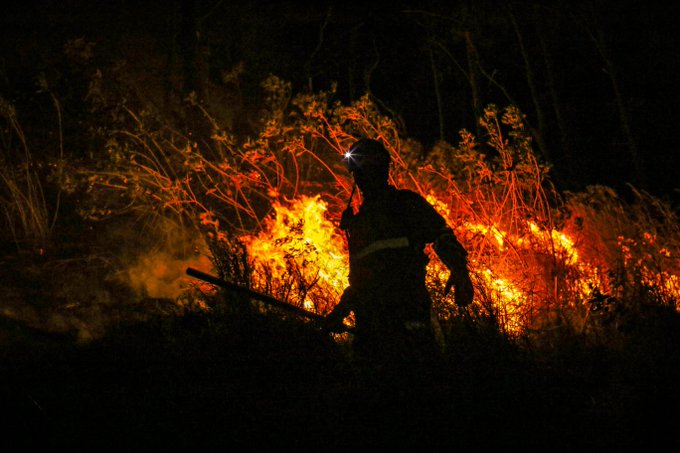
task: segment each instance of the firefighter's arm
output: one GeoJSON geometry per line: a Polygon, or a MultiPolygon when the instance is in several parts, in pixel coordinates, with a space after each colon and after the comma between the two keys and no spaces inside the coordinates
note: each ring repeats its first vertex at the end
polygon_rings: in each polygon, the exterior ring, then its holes
{"type": "Polygon", "coordinates": [[[330,314],[326,316],[324,323],[324,328],[331,332],[341,332],[347,329],[344,326],[343,321],[350,313],[352,311],[357,299],[357,294],[353,287],[350,284],[344,291],[338,304],[333,309],[330,314]]]}
{"type": "Polygon", "coordinates": [[[463,307],[467,306],[472,302],[474,295],[474,288],[471,281],[467,264],[467,252],[457,239],[454,234],[449,228],[445,228],[434,243],[433,247],[438,256],[451,272],[450,276],[446,284],[444,294],[447,295],[452,286],[454,289],[454,295],[456,304],[463,307]]]}

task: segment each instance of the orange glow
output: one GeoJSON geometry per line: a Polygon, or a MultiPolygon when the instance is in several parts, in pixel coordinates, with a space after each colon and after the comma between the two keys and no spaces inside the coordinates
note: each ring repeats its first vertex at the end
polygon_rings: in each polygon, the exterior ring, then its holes
{"type": "MultiPolygon", "coordinates": [[[[327,205],[319,196],[311,197],[303,196],[287,204],[273,203],[274,214],[265,219],[263,229],[256,235],[248,235],[241,237],[254,264],[254,286],[263,289],[269,283],[269,291],[293,304],[324,314],[333,306],[348,283],[348,261],[345,241],[336,227],[327,217],[327,205]]],[[[540,310],[541,300],[548,304],[554,298],[553,287],[540,283],[542,270],[538,268],[523,269],[520,273],[515,255],[526,256],[542,254],[552,257],[578,277],[570,290],[584,302],[590,297],[594,288],[606,288],[609,282],[602,282],[601,273],[594,264],[583,261],[573,239],[568,234],[554,229],[544,230],[534,221],[526,221],[524,235],[506,233],[498,226],[467,222],[461,223],[462,233],[489,238],[489,244],[495,245],[495,258],[484,262],[470,261],[470,270],[483,287],[483,298],[492,303],[507,333],[521,334],[530,322],[530,313],[540,310]],[[544,287],[543,294],[536,289],[544,287]]],[[[657,284],[673,294],[680,294],[680,283],[677,276],[663,272],[655,274],[643,267],[643,278],[651,284],[657,284]]],[[[428,267],[428,282],[433,292],[441,288],[450,273],[434,255],[428,267]]],[[[453,224],[451,212],[431,194],[427,199],[453,224]]],[[[474,303],[482,303],[479,288],[474,303]]],[[[452,298],[443,303],[453,303],[452,298]]]]}
{"type": "Polygon", "coordinates": [[[490,269],[486,269],[479,274],[484,278],[490,292],[494,293],[492,297],[497,300],[497,308],[501,323],[509,334],[518,334],[522,332],[525,327],[521,321],[523,317],[522,307],[527,307],[527,299],[523,292],[514,287],[512,283],[503,278],[495,276],[490,269]]]}
{"type": "Polygon", "coordinates": [[[479,224],[465,223],[465,229],[471,233],[476,234],[480,234],[484,236],[491,234],[495,240],[499,251],[505,250],[504,234],[494,225],[488,226],[479,224]]]}
{"type": "MultiPolygon", "coordinates": [[[[95,176],[88,170],[82,173],[92,187],[103,188],[102,201],[110,202],[109,191],[126,191],[121,200],[153,208],[139,211],[152,214],[161,205],[164,215],[190,217],[211,240],[228,245],[233,233],[245,244],[250,266],[245,277],[250,278],[254,289],[324,315],[335,305],[348,282],[348,260],[345,239],[331,219],[338,219],[352,189],[351,177],[341,159],[358,134],[382,140],[393,160],[389,181],[397,187],[419,192],[447,221],[468,253],[469,268],[475,285],[474,313],[495,315],[506,332],[520,333],[563,310],[571,310],[565,318],[583,326],[589,302],[596,292],[614,297],[648,297],[654,303],[680,306],[680,265],[677,252],[680,236],[676,216],[664,205],[639,194],[638,204],[621,201],[613,190],[598,185],[581,193],[559,194],[549,180],[549,166],[536,160],[523,116],[515,107],[487,106],[480,123],[489,154],[469,131],[462,130],[459,145],[438,144],[426,152],[411,141],[400,139],[397,126],[381,113],[367,96],[349,106],[330,103],[326,93],[315,95],[306,93],[291,100],[295,114],[286,114],[275,104],[262,119],[262,130],[244,140],[225,132],[214,136],[205,153],[195,143],[186,147],[172,135],[160,143],[156,135],[147,136],[141,149],[136,143],[111,147],[112,168],[95,176]],[[180,170],[166,167],[176,161],[184,163],[180,170]],[[271,215],[262,218],[264,207],[272,207],[271,215]]],[[[435,308],[441,316],[453,315],[453,296],[442,297],[441,291],[450,273],[428,248],[431,258],[426,275],[435,308]]],[[[262,85],[270,99],[290,99],[290,85],[273,76],[262,85]]],[[[92,219],[111,213],[95,206],[84,213],[92,219]]],[[[151,278],[162,283],[168,271],[160,268],[151,278]]]]}
{"type": "Polygon", "coordinates": [[[326,218],[327,205],[319,196],[311,197],[303,196],[286,205],[277,202],[273,203],[274,215],[265,218],[263,229],[259,234],[241,237],[254,264],[254,286],[262,288],[269,283],[280,286],[271,288],[272,293],[280,296],[287,290],[287,301],[310,310],[323,312],[331,305],[335,303],[348,283],[348,261],[345,242],[334,224],[326,218]]]}
{"type": "Polygon", "coordinates": [[[547,231],[541,230],[535,222],[528,221],[528,225],[532,234],[543,243],[542,245],[548,245],[552,247],[555,253],[559,254],[564,257],[566,263],[572,265],[578,263],[578,253],[574,247],[574,241],[567,237],[565,234],[555,230],[547,231]]]}

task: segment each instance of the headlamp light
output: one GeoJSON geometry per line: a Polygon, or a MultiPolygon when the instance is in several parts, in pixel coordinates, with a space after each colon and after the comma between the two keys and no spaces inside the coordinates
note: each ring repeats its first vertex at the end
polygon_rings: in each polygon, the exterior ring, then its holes
{"type": "Polygon", "coordinates": [[[352,172],[356,170],[358,162],[357,161],[357,156],[355,156],[351,149],[344,153],[344,155],[343,159],[349,171],[352,172]]]}

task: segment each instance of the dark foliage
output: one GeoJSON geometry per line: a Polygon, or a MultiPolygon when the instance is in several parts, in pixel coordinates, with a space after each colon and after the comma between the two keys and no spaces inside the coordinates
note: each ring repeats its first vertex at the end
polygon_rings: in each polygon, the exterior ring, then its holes
{"type": "Polygon", "coordinates": [[[673,426],[680,397],[676,384],[680,375],[677,318],[660,317],[654,332],[640,332],[628,348],[617,351],[583,347],[577,340],[551,352],[532,352],[474,324],[451,326],[446,357],[434,368],[403,367],[395,371],[358,366],[325,334],[308,324],[274,315],[236,314],[222,310],[211,314],[190,314],[180,317],[154,317],[142,323],[121,325],[99,341],[79,345],[66,339],[39,337],[26,332],[2,352],[3,443],[12,449],[21,446],[96,448],[229,447],[256,451],[295,449],[322,451],[394,448],[412,450],[450,448],[529,447],[564,450],[601,447],[659,446],[668,441],[678,445],[673,426]],[[663,350],[654,338],[675,335],[663,340],[663,350]]]}

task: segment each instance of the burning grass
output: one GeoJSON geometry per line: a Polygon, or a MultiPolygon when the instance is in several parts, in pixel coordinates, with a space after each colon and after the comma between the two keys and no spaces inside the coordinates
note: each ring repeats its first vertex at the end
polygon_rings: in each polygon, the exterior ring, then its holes
{"type": "MultiPolygon", "coordinates": [[[[335,226],[352,184],[339,158],[355,136],[366,135],[383,141],[394,158],[391,183],[420,192],[446,217],[468,250],[477,290],[474,315],[494,318],[504,332],[515,335],[557,325],[580,331],[588,321],[591,300],[599,291],[627,304],[635,301],[674,307],[678,296],[678,222],[669,207],[642,192],[635,192],[636,200],[628,204],[606,187],[592,187],[582,194],[558,194],[549,179],[549,165],[536,159],[521,113],[513,107],[502,110],[490,105],[479,122],[486,135],[478,138],[463,130],[457,146],[441,143],[425,154],[415,142],[401,139],[393,122],[381,114],[367,96],[349,106],[331,102],[332,92],[291,96],[289,85],[273,77],[263,84],[268,102],[255,137],[237,137],[212,120],[210,138],[200,143],[180,134],[149,127],[146,121],[129,111],[135,129],[112,135],[109,145],[110,160],[105,170],[77,170],[88,178],[91,212],[100,208],[103,196],[123,198],[114,208],[138,210],[143,216],[172,216],[183,219],[217,247],[234,240],[244,243],[249,265],[248,285],[294,304],[325,313],[335,303],[346,282],[346,244],[335,226]]],[[[451,301],[439,294],[445,276],[439,261],[433,255],[429,279],[439,316],[445,319],[457,311],[451,301]]]]}
{"type": "Polygon", "coordinates": [[[266,102],[251,134],[240,134],[192,98],[204,128],[185,131],[184,124],[145,103],[110,101],[103,86],[93,95],[94,113],[109,116],[99,138],[107,153],[95,159],[58,159],[51,181],[74,210],[72,217],[61,214],[53,231],[48,225],[44,199],[31,189],[34,174],[3,170],[4,230],[12,232],[21,254],[2,260],[3,316],[56,332],[76,331],[80,342],[2,351],[14,370],[4,377],[11,407],[35,425],[20,427],[27,436],[39,426],[50,441],[70,445],[91,435],[92,443],[139,439],[146,445],[213,444],[242,446],[292,444],[329,447],[355,446],[356,439],[402,446],[418,441],[439,446],[575,445],[625,445],[642,432],[663,433],[671,419],[660,420],[654,431],[645,431],[636,423],[655,419],[655,408],[678,400],[677,301],[680,294],[678,251],[680,235],[676,214],[663,202],[635,189],[627,202],[608,187],[590,187],[582,193],[559,193],[551,183],[549,165],[536,159],[519,110],[489,106],[480,120],[484,136],[461,131],[459,144],[440,143],[426,153],[417,142],[401,137],[393,121],[381,114],[368,96],[348,106],[332,101],[333,92],[292,96],[289,84],[273,77],[263,83],[266,102]],[[347,282],[347,246],[336,225],[353,187],[340,159],[345,149],[359,134],[382,140],[393,157],[392,184],[421,193],[448,221],[468,251],[477,296],[470,310],[461,310],[441,291],[448,275],[434,254],[426,276],[447,347],[439,381],[433,388],[408,388],[409,400],[388,393],[383,382],[361,382],[325,335],[301,322],[236,310],[236,299],[220,300],[212,287],[203,287],[182,274],[188,265],[324,315],[333,307],[347,282]],[[415,433],[403,420],[421,422],[415,433]],[[66,242],[77,248],[64,257],[66,242]]]}
{"type": "MultiPolygon", "coordinates": [[[[340,160],[344,151],[357,135],[381,139],[393,157],[390,181],[398,187],[411,189],[426,197],[449,222],[467,249],[476,289],[475,301],[469,313],[480,322],[491,322],[507,335],[520,336],[563,329],[581,334],[600,327],[594,322],[593,303],[603,294],[627,311],[642,305],[675,308],[680,292],[678,250],[680,239],[677,219],[670,206],[633,188],[634,200],[624,201],[607,187],[590,187],[583,193],[559,193],[550,181],[550,166],[535,157],[522,113],[515,107],[500,109],[490,104],[480,119],[481,138],[463,129],[456,145],[441,142],[425,153],[418,143],[401,137],[393,120],[381,114],[368,95],[348,106],[332,100],[333,91],[292,95],[290,84],[273,76],[262,83],[264,105],[250,135],[238,134],[194,98],[189,100],[202,125],[188,131],[149,104],[113,103],[98,86],[94,106],[111,115],[109,126],[101,131],[107,157],[94,160],[60,161],[59,171],[52,175],[59,183],[59,190],[78,198],[78,213],[89,222],[124,216],[134,221],[148,235],[159,238],[169,222],[182,236],[191,236],[191,252],[180,256],[172,239],[160,240],[123,266],[132,270],[134,263],[146,263],[141,286],[158,289],[161,279],[179,301],[196,292],[194,283],[174,273],[175,281],[157,267],[176,268],[175,264],[204,256],[212,262],[209,272],[322,314],[331,310],[347,282],[346,244],[336,225],[353,185],[340,160]]],[[[447,274],[433,253],[427,277],[439,318],[446,321],[461,315],[452,300],[440,294],[447,274]]],[[[24,230],[44,237],[46,233],[23,220],[24,230]]],[[[5,197],[13,198],[12,186],[6,183],[5,197]]]]}

